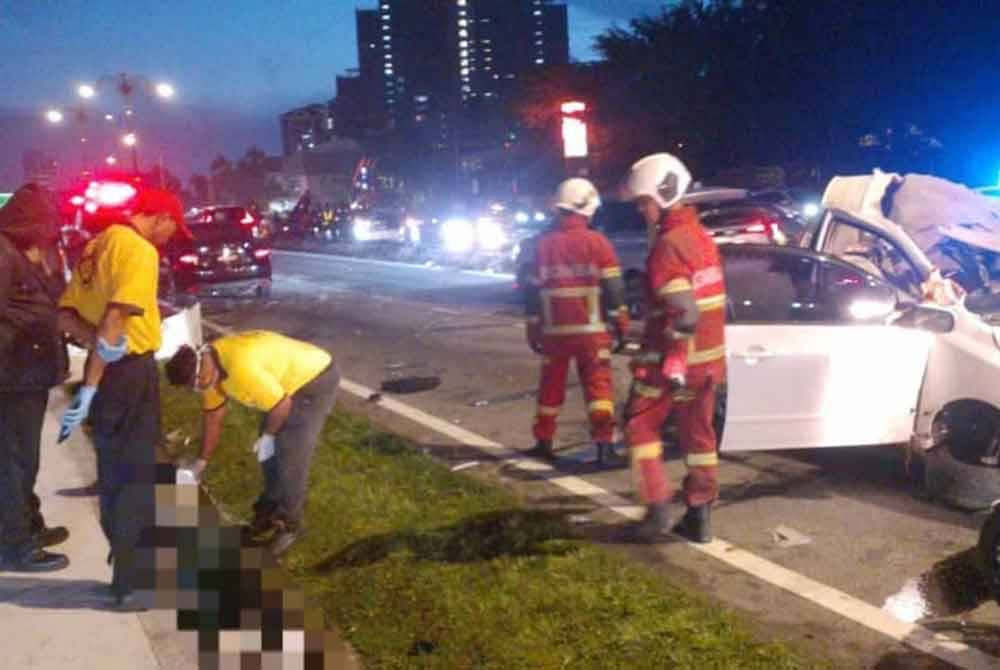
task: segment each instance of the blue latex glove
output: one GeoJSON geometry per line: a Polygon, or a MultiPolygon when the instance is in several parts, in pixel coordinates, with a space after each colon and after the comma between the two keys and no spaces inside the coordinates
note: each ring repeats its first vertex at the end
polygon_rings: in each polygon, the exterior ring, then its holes
{"type": "Polygon", "coordinates": [[[91,404],[97,391],[96,387],[90,386],[82,386],[74,400],[64,414],[62,419],[60,432],[58,442],[62,442],[66,440],[79,425],[86,419],[89,414],[91,404]]]}
{"type": "Polygon", "coordinates": [[[128,342],[127,337],[123,335],[117,344],[110,344],[100,336],[97,340],[96,354],[107,363],[113,363],[122,359],[128,352],[128,342]]]}

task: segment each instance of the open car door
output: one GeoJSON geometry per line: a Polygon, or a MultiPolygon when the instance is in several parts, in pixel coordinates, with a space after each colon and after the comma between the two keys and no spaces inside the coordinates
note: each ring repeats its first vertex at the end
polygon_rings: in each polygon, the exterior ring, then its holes
{"type": "Polygon", "coordinates": [[[724,248],[730,324],[727,328],[728,393],[722,451],[739,451],[874,445],[906,442],[911,438],[919,395],[933,337],[932,333],[882,323],[895,306],[896,292],[878,279],[848,264],[807,250],[734,244],[724,248]]]}

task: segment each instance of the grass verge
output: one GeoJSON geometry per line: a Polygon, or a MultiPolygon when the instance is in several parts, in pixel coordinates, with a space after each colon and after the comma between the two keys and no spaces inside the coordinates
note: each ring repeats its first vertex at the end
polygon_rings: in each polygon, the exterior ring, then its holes
{"type": "MultiPolygon", "coordinates": [[[[505,491],[451,471],[411,447],[400,437],[377,430],[368,420],[337,409],[329,419],[314,462],[307,519],[309,533],[284,559],[285,568],[358,650],[368,668],[594,668],[726,668],[797,668],[816,667],[780,644],[755,641],[738,623],[699,597],[664,582],[644,568],[575,537],[567,523],[556,515],[524,508],[505,491]]],[[[257,418],[247,410],[232,407],[223,442],[206,476],[207,486],[231,514],[247,519],[261,485],[258,467],[248,447],[256,437],[257,418]]],[[[163,386],[164,430],[196,435],[201,417],[196,395],[163,386]]]]}

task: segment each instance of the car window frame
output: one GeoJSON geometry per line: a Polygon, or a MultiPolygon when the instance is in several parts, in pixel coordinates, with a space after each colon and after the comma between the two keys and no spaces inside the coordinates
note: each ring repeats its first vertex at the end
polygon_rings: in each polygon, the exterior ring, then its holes
{"type": "MultiPolygon", "coordinates": [[[[873,226],[864,225],[856,221],[840,216],[836,212],[831,212],[829,218],[823,225],[822,243],[825,247],[830,241],[838,225],[848,226],[872,235],[890,245],[904,261],[917,279],[919,281],[922,274],[917,266],[901,246],[895,241],[873,226]]],[[[919,284],[911,291],[896,285],[884,277],[876,277],[896,290],[897,294],[902,293],[920,303],[922,296],[919,291],[919,284]]],[[[813,249],[813,253],[818,253],[848,264],[866,274],[870,274],[863,268],[853,263],[848,259],[837,256],[822,249],[813,249]]]]}
{"type": "MultiPolygon", "coordinates": [[[[730,250],[741,252],[754,252],[763,257],[783,256],[808,260],[813,263],[810,282],[810,298],[818,303],[822,295],[824,276],[823,267],[841,267],[856,273],[867,282],[873,282],[889,291],[899,304],[900,290],[880,277],[875,276],[852,264],[834,256],[802,248],[776,245],[731,243],[719,246],[723,256],[723,265],[725,269],[726,257],[730,250]]],[[[833,319],[816,319],[812,320],[780,319],[753,321],[735,318],[737,314],[735,297],[731,292],[732,288],[727,278],[727,325],[754,326],[785,325],[820,326],[848,326],[865,325],[865,320],[833,319]]]]}

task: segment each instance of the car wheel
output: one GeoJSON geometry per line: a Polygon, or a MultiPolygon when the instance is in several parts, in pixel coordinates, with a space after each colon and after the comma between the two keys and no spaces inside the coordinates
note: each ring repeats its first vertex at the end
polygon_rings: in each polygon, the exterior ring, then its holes
{"type": "Polygon", "coordinates": [[[993,598],[1000,604],[1000,507],[994,507],[993,511],[982,526],[978,546],[978,551],[990,583],[993,598]]]}
{"type": "Polygon", "coordinates": [[[924,470],[924,487],[930,497],[954,506],[969,510],[987,509],[995,500],[1000,499],[1000,468],[992,464],[984,463],[981,459],[988,454],[1000,429],[1000,416],[993,408],[981,403],[967,402],[945,409],[935,423],[934,429],[939,445],[925,455],[924,470]]]}
{"type": "Polygon", "coordinates": [[[262,284],[257,286],[255,290],[255,296],[259,299],[270,299],[272,292],[271,285],[264,285],[262,284]]]}

